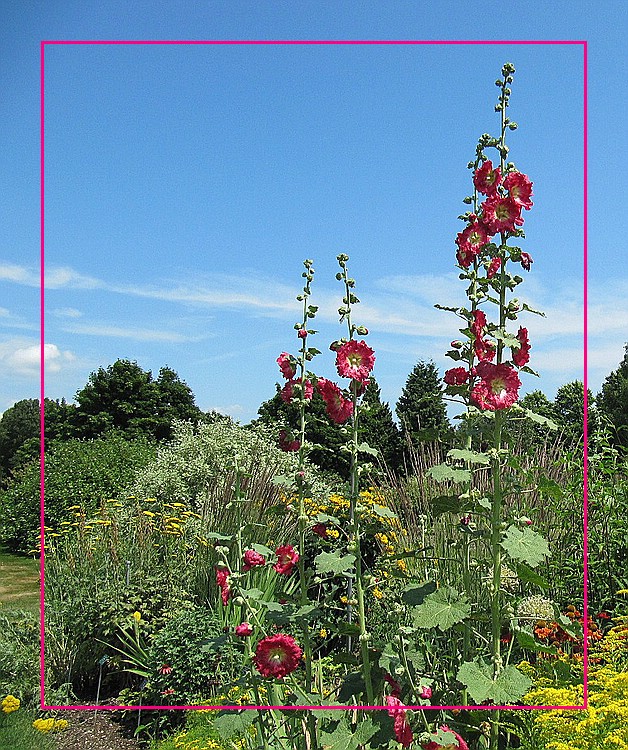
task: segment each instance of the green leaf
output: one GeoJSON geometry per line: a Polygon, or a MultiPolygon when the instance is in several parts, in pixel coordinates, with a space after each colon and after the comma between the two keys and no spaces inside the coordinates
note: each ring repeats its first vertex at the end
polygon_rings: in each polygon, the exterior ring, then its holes
{"type": "Polygon", "coordinates": [[[250,727],[257,718],[258,712],[254,710],[244,710],[240,712],[229,711],[222,713],[214,719],[213,724],[216,730],[222,739],[227,740],[243,733],[250,727]]]}
{"type": "Polygon", "coordinates": [[[490,464],[490,459],[488,455],[484,453],[480,453],[476,451],[461,449],[451,449],[447,454],[451,459],[463,460],[470,463],[476,463],[486,465],[490,464]]]}
{"type": "Polygon", "coordinates": [[[464,594],[460,594],[455,589],[445,586],[428,595],[422,603],[413,609],[415,627],[426,628],[438,627],[443,632],[467,617],[471,613],[471,608],[464,594]]]}
{"type": "Polygon", "coordinates": [[[375,504],[371,506],[371,511],[376,515],[383,518],[391,519],[395,519],[399,516],[392,511],[388,508],[380,505],[375,504]]]}
{"type": "Polygon", "coordinates": [[[437,589],[435,582],[428,581],[420,585],[411,584],[407,586],[402,590],[401,597],[403,602],[411,606],[416,606],[422,604],[426,597],[430,594],[434,593],[437,589]]]}
{"type": "Polygon", "coordinates": [[[363,442],[358,445],[357,450],[362,453],[366,453],[375,456],[379,454],[378,450],[369,446],[367,442],[363,442]]]}
{"type": "Polygon", "coordinates": [[[459,312],[459,308],[458,308],[443,306],[439,304],[435,304],[434,307],[440,310],[449,311],[457,314],[459,312]]]}
{"type": "Polygon", "coordinates": [[[562,499],[563,495],[563,489],[553,480],[544,476],[540,476],[537,485],[539,491],[543,496],[552,498],[558,500],[562,499]]]}
{"type": "Polygon", "coordinates": [[[447,464],[439,464],[432,467],[427,471],[427,475],[431,477],[436,481],[440,482],[447,481],[451,481],[459,483],[470,482],[471,480],[471,472],[465,469],[456,469],[447,464]]]}
{"type": "Polygon", "coordinates": [[[336,574],[340,574],[352,568],[357,557],[352,554],[347,554],[343,556],[337,551],[333,553],[323,552],[316,556],[314,560],[316,568],[316,573],[321,574],[329,573],[336,574]]]}
{"type": "Polygon", "coordinates": [[[497,329],[492,332],[492,334],[496,339],[501,340],[506,347],[513,347],[517,349],[520,348],[521,344],[520,340],[515,336],[512,335],[501,329],[497,329]]]}
{"type": "Polygon", "coordinates": [[[537,377],[540,377],[539,373],[534,370],[533,369],[526,365],[522,367],[521,366],[521,371],[525,372],[525,373],[533,375],[537,377]]]}
{"type": "Polygon", "coordinates": [[[516,571],[517,575],[521,581],[534,584],[544,589],[550,588],[548,582],[540,575],[523,563],[519,563],[516,567],[516,571]]]}
{"type": "Polygon", "coordinates": [[[549,429],[556,430],[558,429],[558,425],[550,419],[534,412],[529,409],[524,408],[524,412],[526,417],[532,421],[536,423],[541,424],[548,427],[549,429]]]}
{"type": "Polygon", "coordinates": [[[556,621],[565,632],[577,640],[581,640],[584,634],[582,624],[575,620],[571,620],[565,614],[560,614],[556,619],[556,621]]]}
{"type": "Polygon", "coordinates": [[[525,303],[523,303],[522,306],[522,310],[524,310],[543,317],[546,317],[545,313],[531,308],[525,303]]]}
{"type": "Polygon", "coordinates": [[[271,557],[275,554],[273,550],[264,545],[255,543],[251,545],[253,550],[262,555],[267,557],[271,557]]]}
{"type": "Polygon", "coordinates": [[[210,539],[215,539],[219,541],[233,541],[233,536],[225,535],[215,532],[206,532],[204,536],[210,539]]]}
{"type": "Polygon", "coordinates": [[[317,606],[312,604],[307,604],[309,605],[304,605],[299,608],[294,615],[294,619],[298,621],[310,621],[316,619],[320,614],[321,610],[317,606]]]}
{"type": "Polygon", "coordinates": [[[331,733],[321,731],[321,744],[323,750],[357,750],[358,747],[367,743],[372,736],[377,732],[377,728],[369,717],[360,721],[354,733],[349,725],[348,720],[343,716],[335,730],[331,733]]]}
{"type": "Polygon", "coordinates": [[[465,662],[461,666],[456,677],[467,689],[472,699],[478,704],[487,701],[491,701],[498,706],[518,702],[532,686],[533,682],[513,665],[507,666],[494,681],[491,676],[491,669],[488,665],[471,662],[465,662]]]}
{"type": "Polygon", "coordinates": [[[555,646],[546,646],[538,642],[530,632],[518,628],[515,632],[518,644],[524,649],[539,652],[551,654],[556,654],[557,650],[555,646]]]}
{"type": "Polygon", "coordinates": [[[349,664],[353,666],[359,666],[360,662],[357,656],[347,652],[341,652],[333,654],[335,655],[332,658],[333,663],[338,664],[349,664]]]}
{"type": "Polygon", "coordinates": [[[501,545],[512,558],[525,563],[534,568],[542,562],[545,557],[549,557],[550,553],[546,540],[540,534],[527,528],[520,530],[516,525],[511,525],[507,530],[501,545]]]}

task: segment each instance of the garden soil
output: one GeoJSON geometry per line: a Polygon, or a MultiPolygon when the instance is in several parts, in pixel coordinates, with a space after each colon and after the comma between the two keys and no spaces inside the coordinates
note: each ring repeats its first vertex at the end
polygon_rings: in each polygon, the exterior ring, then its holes
{"type": "Polygon", "coordinates": [[[95,716],[93,711],[81,710],[68,710],[58,717],[67,719],[69,723],[68,728],[55,737],[56,750],[139,750],[140,745],[136,740],[125,736],[124,731],[120,724],[112,720],[108,712],[97,712],[95,716]]]}

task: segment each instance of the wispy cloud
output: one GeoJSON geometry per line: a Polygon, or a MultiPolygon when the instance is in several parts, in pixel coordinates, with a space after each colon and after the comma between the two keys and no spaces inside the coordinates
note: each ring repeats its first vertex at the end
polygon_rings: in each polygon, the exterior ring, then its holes
{"type": "Polygon", "coordinates": [[[53,310],[52,313],[55,317],[64,318],[77,318],[82,317],[83,313],[75,308],[67,307],[69,308],[58,308],[53,310]]]}
{"type": "Polygon", "coordinates": [[[118,326],[97,324],[81,323],[65,326],[61,330],[67,333],[101,337],[123,338],[139,341],[149,341],[169,343],[183,343],[196,342],[201,340],[205,337],[199,336],[187,336],[176,332],[160,330],[140,328],[125,328],[118,326]]]}

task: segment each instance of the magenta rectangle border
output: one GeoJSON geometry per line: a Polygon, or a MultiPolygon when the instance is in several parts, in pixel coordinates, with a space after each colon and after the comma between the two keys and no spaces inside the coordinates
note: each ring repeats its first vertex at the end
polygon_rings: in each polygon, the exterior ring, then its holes
{"type": "MultiPolygon", "coordinates": [[[[41,538],[40,576],[40,706],[42,710],[206,710],[210,709],[287,710],[383,710],[389,706],[220,706],[194,705],[184,706],[54,705],[46,705],[44,701],[44,625],[44,559],[44,449],[45,347],[44,285],[44,226],[45,216],[44,187],[45,173],[44,169],[45,61],[45,46],[50,45],[366,45],[580,45],[583,50],[583,234],[584,260],[583,297],[583,353],[584,429],[583,468],[584,472],[583,505],[584,543],[583,547],[584,597],[583,615],[584,623],[588,621],[588,452],[587,446],[588,426],[587,414],[588,400],[588,318],[587,314],[588,298],[588,44],[586,40],[41,40],[40,45],[40,328],[41,332],[40,347],[40,528],[41,538]]],[[[583,705],[549,706],[475,706],[471,705],[439,706],[407,706],[413,710],[586,710],[588,706],[588,642],[585,636],[583,659],[583,705]]]]}

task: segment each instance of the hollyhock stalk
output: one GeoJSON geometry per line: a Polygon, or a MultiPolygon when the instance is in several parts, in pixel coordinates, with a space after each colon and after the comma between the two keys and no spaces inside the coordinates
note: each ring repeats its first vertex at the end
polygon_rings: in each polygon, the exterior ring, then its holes
{"type": "MultiPolygon", "coordinates": [[[[355,566],[355,595],[358,611],[359,640],[361,653],[362,669],[366,689],[367,705],[374,705],[374,695],[369,654],[369,637],[366,621],[365,593],[360,543],[360,519],[356,509],[359,492],[359,473],[358,456],[359,434],[359,417],[358,398],[361,392],[356,381],[352,381],[350,388],[353,406],[353,413],[351,419],[351,438],[349,446],[351,458],[350,467],[350,490],[349,495],[350,533],[348,551],[356,557],[355,566]]],[[[341,320],[346,320],[349,334],[349,341],[353,340],[353,336],[358,328],[351,323],[351,303],[358,301],[353,293],[354,281],[349,278],[346,263],[349,257],[341,253],[337,258],[341,269],[336,278],[345,284],[344,308],[340,308],[341,320]]],[[[349,578],[347,593],[347,597],[350,602],[353,594],[353,581],[349,578]]],[[[349,617],[351,616],[351,604],[347,606],[349,617]]]]}

